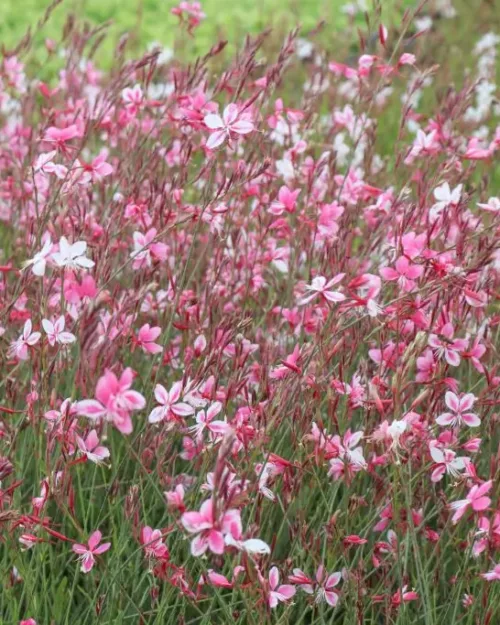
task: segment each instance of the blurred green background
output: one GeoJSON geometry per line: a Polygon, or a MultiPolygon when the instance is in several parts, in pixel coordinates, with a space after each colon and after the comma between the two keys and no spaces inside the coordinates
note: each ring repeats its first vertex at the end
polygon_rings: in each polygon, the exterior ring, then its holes
{"type": "MultiPolygon", "coordinates": [[[[348,18],[342,9],[350,0],[201,0],[202,8],[207,16],[192,38],[186,36],[183,46],[193,53],[205,52],[219,38],[228,39],[231,44],[239,42],[245,34],[257,32],[271,25],[284,30],[300,23],[305,33],[316,26],[319,20],[325,19],[332,36],[346,25],[348,18]]],[[[180,2],[172,0],[63,0],[62,4],[56,8],[41,34],[41,41],[46,37],[59,39],[62,27],[70,12],[95,24],[100,24],[108,20],[113,20],[112,36],[103,49],[104,58],[111,52],[113,41],[125,31],[132,35],[132,45],[139,49],[152,42],[172,46],[179,34],[177,18],[169,12],[180,2]]],[[[0,0],[0,41],[8,47],[13,46],[22,36],[29,25],[33,26],[51,4],[50,0],[0,0]]],[[[390,21],[400,17],[405,6],[415,4],[410,0],[380,0],[385,20],[390,21]]],[[[364,0],[367,6],[372,6],[372,0],[364,0]]]]}

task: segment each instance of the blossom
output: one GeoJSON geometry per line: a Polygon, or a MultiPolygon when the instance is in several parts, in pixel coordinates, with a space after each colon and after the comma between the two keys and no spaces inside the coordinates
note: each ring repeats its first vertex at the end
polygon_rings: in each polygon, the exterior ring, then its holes
{"type": "Polygon", "coordinates": [[[45,275],[47,260],[50,255],[52,247],[52,242],[50,236],[45,242],[41,250],[34,255],[32,259],[25,261],[23,265],[23,269],[26,268],[31,267],[32,273],[35,275],[40,277],[45,275]]]}
{"type": "Polygon", "coordinates": [[[222,145],[227,139],[231,139],[234,134],[239,135],[244,135],[254,131],[254,124],[248,119],[241,117],[237,104],[229,104],[224,110],[222,117],[218,114],[210,113],[204,117],[204,122],[207,128],[213,131],[207,141],[206,146],[212,150],[222,145]]]}
{"type": "Polygon", "coordinates": [[[311,284],[305,286],[306,290],[312,292],[304,297],[298,302],[301,305],[308,303],[319,295],[328,301],[336,303],[346,300],[345,295],[338,291],[330,290],[334,285],[339,283],[343,278],[345,274],[342,273],[337,275],[331,279],[327,281],[327,278],[323,276],[318,276],[313,279],[311,284]]]}
{"type": "Polygon", "coordinates": [[[56,321],[52,322],[47,319],[42,319],[42,324],[43,328],[46,333],[49,344],[53,347],[56,343],[63,344],[68,344],[76,341],[76,337],[72,333],[64,331],[65,325],[65,318],[61,315],[56,321]]]}
{"type": "Polygon", "coordinates": [[[338,592],[334,589],[339,583],[342,577],[341,572],[337,572],[327,575],[324,568],[321,564],[316,571],[316,575],[314,580],[308,577],[302,570],[297,568],[293,569],[293,575],[289,576],[289,581],[299,586],[305,592],[310,595],[314,594],[316,603],[326,602],[334,608],[338,602],[338,592]]]}
{"type": "Polygon", "coordinates": [[[473,511],[479,512],[485,510],[491,504],[491,499],[485,495],[491,490],[492,484],[491,480],[479,485],[474,485],[470,490],[466,498],[462,500],[455,501],[450,504],[450,508],[455,511],[452,517],[452,523],[456,524],[465,513],[470,506],[473,511]]]}
{"type": "Polygon", "coordinates": [[[78,414],[94,420],[101,418],[111,422],[122,434],[130,434],[133,428],[130,413],[145,407],[145,399],[138,391],[131,390],[134,374],[130,368],[126,368],[122,373],[119,379],[112,371],[107,370],[97,383],[95,395],[96,399],[78,401],[77,406],[78,414]]]}
{"type": "Polygon", "coordinates": [[[481,575],[485,580],[490,581],[500,581],[500,564],[497,564],[488,572],[481,575]]]}
{"type": "Polygon", "coordinates": [[[160,344],[153,342],[158,338],[161,333],[161,327],[152,327],[148,324],[144,324],[139,330],[137,335],[136,342],[143,350],[145,353],[156,354],[163,351],[163,348],[160,344]]]}
{"type": "Polygon", "coordinates": [[[436,334],[431,334],[428,341],[429,346],[434,350],[438,358],[444,358],[448,364],[455,367],[460,364],[460,353],[467,349],[468,343],[467,339],[454,339],[454,332],[453,327],[450,323],[446,323],[441,329],[440,335],[436,334]]]}
{"type": "Polygon", "coordinates": [[[100,544],[102,537],[101,531],[97,530],[91,534],[88,541],[88,545],[80,544],[74,544],[72,547],[73,552],[79,555],[79,559],[81,562],[81,571],[84,573],[89,573],[92,569],[95,563],[95,556],[103,554],[111,548],[111,542],[100,544]]]}
{"type": "Polygon", "coordinates": [[[451,412],[443,413],[437,417],[436,422],[443,427],[448,425],[455,426],[459,426],[464,423],[470,427],[476,427],[480,425],[481,420],[475,413],[469,412],[477,398],[471,393],[464,394],[460,397],[449,390],[445,395],[445,403],[451,412]]]}
{"type": "Polygon", "coordinates": [[[71,245],[63,235],[59,242],[59,251],[52,254],[52,258],[59,267],[63,267],[71,269],[77,269],[84,268],[88,269],[93,267],[95,263],[90,259],[85,256],[87,248],[87,243],[84,241],[78,241],[72,244],[71,245]]]}
{"type": "Polygon", "coordinates": [[[221,554],[224,552],[225,542],[224,538],[228,533],[238,540],[242,532],[241,527],[241,519],[239,511],[235,509],[230,509],[223,512],[217,519],[215,516],[214,504],[213,499],[208,499],[202,504],[199,512],[185,512],[181,518],[181,523],[188,532],[196,535],[191,544],[191,553],[195,556],[203,555],[208,550],[216,554],[221,554]]]}
{"type": "Polygon", "coordinates": [[[180,417],[188,416],[194,414],[194,408],[188,404],[180,401],[182,389],[182,382],[176,382],[168,392],[162,384],[156,384],[154,391],[155,398],[160,405],[153,409],[148,418],[150,423],[157,423],[161,421],[166,421],[180,417]]]}
{"type": "Polygon", "coordinates": [[[457,457],[455,452],[449,449],[442,449],[435,444],[430,444],[429,447],[430,454],[433,460],[436,464],[431,475],[431,479],[433,482],[437,482],[441,480],[445,473],[447,473],[456,478],[461,474],[459,473],[466,468],[466,463],[468,459],[465,457],[457,457]]]}
{"type": "Polygon", "coordinates": [[[143,546],[146,557],[150,558],[165,559],[169,557],[169,552],[168,548],[163,541],[162,532],[158,529],[153,529],[149,526],[146,526],[141,529],[140,541],[143,546]]]}
{"type": "Polygon", "coordinates": [[[79,449],[88,460],[97,464],[101,463],[110,456],[109,448],[99,445],[99,439],[96,430],[92,429],[88,434],[86,438],[84,439],[79,436],[76,436],[77,445],[79,449]]]}
{"type": "Polygon", "coordinates": [[[153,261],[162,261],[166,259],[167,251],[167,247],[164,243],[154,242],[158,233],[155,228],[151,228],[144,234],[140,232],[134,232],[133,236],[134,244],[134,249],[130,256],[133,260],[133,268],[136,269],[152,266],[153,261]]]}
{"type": "Polygon", "coordinates": [[[284,212],[293,213],[295,210],[296,202],[297,198],[300,193],[300,189],[296,190],[291,190],[284,184],[279,190],[278,195],[278,199],[273,201],[268,211],[272,214],[278,216],[284,212]]]}
{"type": "Polygon", "coordinates": [[[11,357],[15,356],[20,360],[28,360],[29,352],[28,348],[33,346],[38,343],[41,337],[41,332],[32,332],[32,323],[30,318],[24,324],[22,335],[15,341],[11,343],[8,352],[8,356],[11,357]]]}
{"type": "Polygon", "coordinates": [[[395,268],[387,267],[380,269],[380,274],[385,280],[392,281],[397,281],[399,286],[403,291],[408,292],[412,291],[416,285],[415,280],[420,277],[421,277],[424,272],[424,266],[413,264],[404,256],[400,256],[396,261],[395,268]]]}
{"type": "Polygon", "coordinates": [[[222,435],[226,433],[230,427],[225,420],[217,420],[213,418],[218,415],[222,409],[222,404],[219,402],[214,402],[206,411],[204,410],[199,411],[196,415],[196,424],[189,429],[197,436],[201,436],[205,429],[207,429],[213,434],[218,435],[222,435]]]}
{"type": "Polygon", "coordinates": [[[285,602],[291,599],[296,594],[296,589],[293,585],[287,584],[280,584],[280,576],[277,567],[272,567],[269,573],[269,584],[268,603],[270,608],[274,608],[281,602],[285,602]]]}

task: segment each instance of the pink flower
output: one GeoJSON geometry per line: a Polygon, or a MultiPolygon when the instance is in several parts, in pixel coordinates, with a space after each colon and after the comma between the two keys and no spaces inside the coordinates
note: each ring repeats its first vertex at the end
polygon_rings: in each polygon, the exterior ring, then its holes
{"type": "Polygon", "coordinates": [[[28,618],[28,619],[20,621],[20,624],[18,625],[37,625],[36,621],[32,618],[28,618]]]}
{"type": "Polygon", "coordinates": [[[296,594],[296,589],[293,585],[285,584],[279,585],[280,577],[277,567],[272,567],[269,573],[269,586],[268,603],[270,608],[274,608],[281,602],[285,602],[291,599],[296,594]]]}
{"type": "Polygon", "coordinates": [[[167,500],[168,504],[173,508],[180,510],[183,513],[185,509],[184,500],[185,491],[183,486],[180,484],[175,487],[174,491],[165,491],[164,495],[167,500]]]}
{"type": "Polygon", "coordinates": [[[186,530],[190,533],[198,535],[191,541],[191,553],[195,556],[203,555],[208,550],[216,554],[223,554],[225,545],[224,534],[230,534],[234,539],[239,539],[242,533],[240,512],[235,509],[230,509],[220,515],[218,519],[214,517],[214,503],[212,498],[207,500],[202,504],[199,512],[187,512],[182,515],[181,522],[186,530]]]}
{"type": "Polygon", "coordinates": [[[467,349],[468,345],[468,341],[465,339],[454,339],[454,331],[451,323],[446,323],[442,328],[440,334],[431,334],[428,341],[429,346],[434,350],[438,358],[444,358],[449,365],[454,366],[458,366],[460,363],[460,353],[467,349]]]}
{"type": "Polygon", "coordinates": [[[491,499],[485,495],[489,492],[492,486],[492,481],[490,480],[480,485],[474,485],[470,490],[466,498],[458,501],[450,503],[450,508],[455,511],[451,523],[456,524],[465,513],[470,506],[473,510],[477,512],[485,510],[491,504],[491,499]]]}
{"type": "Polygon", "coordinates": [[[380,268],[380,274],[385,280],[392,281],[397,281],[399,286],[403,291],[408,292],[412,291],[416,284],[414,279],[421,277],[424,271],[424,267],[420,265],[411,264],[409,260],[405,256],[401,256],[396,260],[395,269],[388,267],[380,268]]]}
{"type": "Polygon", "coordinates": [[[119,380],[112,371],[106,370],[105,374],[98,381],[94,400],[84,400],[77,403],[78,414],[93,419],[98,419],[102,418],[113,423],[116,428],[123,434],[130,434],[133,428],[130,413],[135,410],[139,410],[145,407],[145,398],[138,392],[130,389],[134,376],[132,369],[126,367],[119,380]]]}
{"type": "Polygon", "coordinates": [[[136,343],[142,348],[144,352],[154,354],[162,352],[164,350],[160,344],[153,342],[157,339],[161,333],[161,328],[157,326],[158,327],[152,327],[148,324],[144,324],[139,330],[137,336],[136,343]]]}
{"type": "Polygon", "coordinates": [[[293,575],[289,577],[289,581],[299,586],[302,590],[308,594],[315,594],[316,603],[321,603],[325,601],[334,608],[338,602],[338,593],[334,589],[343,577],[339,571],[329,575],[325,574],[325,568],[321,565],[317,568],[315,581],[309,578],[299,569],[293,569],[293,575]]]}
{"type": "Polygon", "coordinates": [[[169,557],[169,551],[167,546],[163,543],[162,532],[157,529],[153,529],[148,526],[146,526],[141,529],[140,541],[143,546],[146,557],[150,558],[165,559],[169,557]]]}
{"type": "Polygon", "coordinates": [[[477,398],[471,392],[458,397],[455,393],[448,391],[445,395],[445,402],[447,406],[452,412],[446,412],[437,417],[436,422],[443,427],[448,425],[455,426],[459,426],[464,423],[470,427],[476,427],[480,425],[481,421],[479,417],[474,413],[469,412],[477,398]]]}
{"type": "Polygon", "coordinates": [[[298,303],[301,305],[308,303],[319,295],[323,298],[334,303],[343,301],[346,299],[344,295],[338,291],[331,290],[331,287],[340,282],[343,278],[345,274],[342,273],[337,275],[328,281],[326,277],[320,276],[315,277],[310,285],[306,285],[306,290],[311,292],[310,294],[303,297],[298,303]]]}
{"type": "Polygon", "coordinates": [[[175,420],[175,417],[184,417],[194,414],[194,409],[188,404],[180,401],[182,389],[182,382],[176,382],[168,392],[161,384],[157,384],[154,391],[155,398],[160,405],[153,409],[148,418],[149,423],[156,423],[163,421],[175,420]]]}
{"type": "Polygon", "coordinates": [[[133,268],[137,269],[145,267],[151,267],[154,261],[166,261],[168,248],[166,244],[154,242],[158,232],[155,228],[151,228],[144,234],[140,232],[134,232],[133,236],[134,244],[134,250],[130,255],[133,259],[133,268]]]}
{"type": "Polygon", "coordinates": [[[434,444],[429,445],[430,454],[433,460],[436,464],[431,475],[431,480],[434,482],[439,482],[446,472],[456,478],[460,475],[460,471],[464,470],[468,459],[465,457],[456,457],[456,453],[449,449],[442,449],[434,444]]]}
{"type": "Polygon", "coordinates": [[[239,115],[239,107],[235,104],[229,104],[224,110],[222,117],[218,114],[210,113],[204,117],[204,122],[207,128],[213,131],[206,143],[207,148],[212,150],[218,147],[231,138],[233,134],[240,135],[248,134],[254,130],[254,125],[249,119],[238,119],[239,115]]]}
{"type": "Polygon", "coordinates": [[[56,343],[64,345],[72,343],[76,341],[76,337],[72,333],[64,331],[65,325],[65,319],[62,314],[55,322],[45,319],[42,320],[42,326],[46,333],[49,344],[53,347],[56,343]]]}
{"type": "Polygon", "coordinates": [[[82,135],[78,128],[76,124],[69,125],[65,128],[49,127],[44,134],[43,141],[55,144],[56,148],[62,148],[66,142],[74,138],[81,137],[82,135]]]}
{"type": "Polygon", "coordinates": [[[84,456],[90,461],[99,464],[109,457],[110,453],[108,448],[99,445],[99,441],[96,430],[92,429],[84,440],[80,436],[76,436],[76,440],[78,447],[84,456]]]}
{"type": "Polygon", "coordinates": [[[8,356],[11,357],[15,356],[20,360],[28,360],[29,351],[28,348],[33,346],[38,343],[41,337],[41,332],[32,332],[32,323],[30,319],[25,322],[22,335],[15,341],[11,343],[8,352],[8,356]]]}
{"type": "Polygon", "coordinates": [[[188,429],[197,436],[201,436],[206,428],[213,434],[218,435],[223,435],[231,428],[225,420],[215,420],[214,417],[218,415],[222,409],[222,404],[219,402],[214,402],[206,411],[204,410],[199,411],[196,416],[196,424],[188,429]]]}
{"type": "Polygon", "coordinates": [[[500,564],[497,564],[488,572],[481,575],[485,580],[490,581],[500,581],[500,564]]]}
{"type": "Polygon", "coordinates": [[[102,534],[98,529],[89,537],[88,546],[81,544],[74,544],[72,548],[73,552],[79,555],[79,559],[81,562],[81,571],[86,574],[91,571],[95,563],[95,556],[100,555],[109,550],[111,546],[110,542],[99,545],[102,538],[102,534]]]}
{"type": "Polygon", "coordinates": [[[279,190],[278,199],[273,201],[269,210],[270,213],[277,216],[281,215],[285,211],[292,214],[295,210],[296,202],[297,198],[300,193],[300,189],[296,190],[290,190],[287,186],[283,185],[279,190]]]}

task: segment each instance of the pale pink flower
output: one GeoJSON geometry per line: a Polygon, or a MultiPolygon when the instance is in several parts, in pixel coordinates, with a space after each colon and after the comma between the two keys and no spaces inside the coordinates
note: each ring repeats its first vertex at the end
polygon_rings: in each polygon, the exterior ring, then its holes
{"type": "Polygon", "coordinates": [[[102,537],[101,531],[97,530],[89,536],[88,546],[83,544],[74,544],[72,547],[73,552],[79,555],[79,559],[81,562],[81,571],[84,573],[89,573],[92,569],[95,563],[95,556],[100,555],[109,550],[111,546],[111,542],[100,544],[102,537]]]}
{"type": "Polygon", "coordinates": [[[297,197],[300,193],[300,189],[296,190],[290,190],[287,186],[283,185],[279,190],[277,199],[273,201],[269,209],[270,213],[277,216],[281,215],[285,212],[292,213],[295,211],[297,197]]]}
{"type": "Polygon", "coordinates": [[[446,323],[442,328],[440,334],[431,334],[428,341],[429,346],[434,350],[438,358],[444,358],[448,364],[455,367],[460,364],[460,355],[468,346],[468,341],[465,339],[454,339],[454,331],[451,323],[446,323]]]}
{"type": "Polygon", "coordinates": [[[8,352],[8,357],[16,357],[20,360],[27,360],[29,356],[29,347],[31,347],[38,343],[41,337],[41,332],[32,332],[32,323],[30,318],[25,322],[22,335],[15,341],[10,344],[8,352]]]}
{"type": "Polygon", "coordinates": [[[455,426],[461,426],[463,423],[470,427],[475,427],[479,426],[481,422],[479,417],[470,411],[477,398],[471,393],[464,394],[460,397],[449,390],[445,395],[445,402],[450,411],[442,414],[437,417],[436,422],[443,427],[448,425],[455,426]]]}
{"type": "Polygon", "coordinates": [[[490,197],[487,203],[478,203],[478,206],[484,210],[494,213],[500,213],[500,198],[496,197],[490,197]]]}
{"type": "Polygon", "coordinates": [[[105,419],[113,423],[116,428],[123,434],[130,434],[133,428],[130,413],[145,407],[145,398],[138,392],[130,389],[134,376],[132,369],[126,368],[122,373],[119,380],[111,370],[106,370],[105,374],[98,381],[94,400],[82,400],[77,403],[78,414],[93,419],[105,419]]]}
{"type": "Polygon", "coordinates": [[[268,603],[270,608],[274,608],[281,602],[285,602],[291,599],[296,594],[296,589],[293,585],[285,584],[280,585],[280,576],[277,567],[272,567],[269,573],[269,586],[268,603]]]}
{"type": "Polygon", "coordinates": [[[80,436],[76,436],[76,440],[78,447],[81,452],[88,460],[97,464],[101,463],[110,456],[109,448],[99,445],[99,439],[96,430],[92,429],[84,440],[80,436]]]}
{"type": "Polygon", "coordinates": [[[466,467],[467,457],[457,457],[455,452],[449,449],[442,449],[435,444],[430,443],[429,448],[430,454],[433,460],[436,464],[432,471],[431,478],[432,482],[439,482],[446,472],[455,478],[459,477],[461,471],[463,471],[466,467]]]}
{"type": "Polygon", "coordinates": [[[157,231],[155,228],[151,228],[144,234],[140,232],[134,232],[133,236],[134,244],[134,249],[130,255],[133,260],[133,268],[138,269],[144,267],[151,267],[154,260],[155,261],[162,261],[166,260],[168,247],[165,244],[154,241],[157,235],[157,231]]]}
{"type": "Polygon", "coordinates": [[[299,301],[299,306],[308,303],[318,296],[320,296],[328,301],[336,303],[346,300],[345,295],[338,291],[331,290],[334,285],[339,283],[343,279],[345,274],[342,273],[337,275],[328,281],[326,277],[322,276],[317,276],[313,279],[311,284],[305,287],[307,291],[310,291],[310,294],[305,296],[299,301]]]}
{"type": "Polygon", "coordinates": [[[231,139],[233,134],[240,135],[244,135],[254,131],[254,125],[249,119],[243,118],[238,119],[240,115],[239,109],[236,104],[229,104],[224,110],[222,117],[218,114],[210,113],[204,117],[204,122],[207,128],[213,131],[206,143],[207,148],[212,150],[220,146],[227,140],[231,139]]]}
{"type": "Polygon", "coordinates": [[[500,564],[497,564],[488,572],[481,575],[485,580],[490,581],[500,581],[500,564]]]}
{"type": "Polygon", "coordinates": [[[58,266],[71,269],[78,269],[83,268],[88,269],[93,267],[95,263],[90,259],[85,256],[87,248],[87,243],[84,241],[80,241],[70,244],[64,235],[59,242],[59,251],[52,254],[52,258],[58,266]]]}
{"type": "Polygon", "coordinates": [[[61,315],[57,320],[53,322],[47,319],[42,319],[42,324],[43,328],[46,333],[49,344],[53,346],[57,343],[63,345],[72,343],[76,341],[76,337],[72,333],[64,331],[65,325],[65,318],[61,315]]]}
{"type": "Polygon", "coordinates": [[[146,353],[155,354],[162,352],[163,348],[160,344],[153,342],[158,338],[161,333],[161,327],[152,327],[148,324],[144,324],[139,330],[137,335],[136,342],[146,353]]]}
{"type": "Polygon", "coordinates": [[[219,435],[224,435],[230,427],[225,420],[219,420],[213,419],[222,411],[222,404],[219,402],[214,402],[208,409],[199,411],[196,415],[196,425],[190,427],[189,430],[197,436],[202,435],[205,429],[209,430],[212,434],[219,435]]]}
{"type": "Polygon", "coordinates": [[[450,508],[455,511],[451,523],[456,524],[465,513],[470,506],[473,511],[480,512],[488,508],[491,502],[491,499],[485,495],[490,491],[493,482],[490,480],[480,485],[474,485],[470,490],[466,498],[462,500],[455,501],[450,504],[450,508]]]}
{"type": "Polygon", "coordinates": [[[315,581],[308,577],[302,570],[297,568],[293,569],[293,575],[289,576],[289,581],[299,586],[302,590],[308,594],[314,594],[316,603],[326,602],[334,608],[338,602],[338,593],[335,589],[342,577],[341,572],[337,572],[327,575],[324,568],[321,564],[316,571],[315,581]]]}
{"type": "Polygon", "coordinates": [[[182,515],[181,522],[186,530],[192,534],[197,534],[191,543],[191,553],[195,556],[203,555],[208,550],[216,554],[223,554],[225,545],[224,536],[230,533],[234,538],[239,539],[242,533],[240,512],[235,509],[230,509],[222,513],[219,517],[215,519],[213,498],[207,500],[202,504],[199,512],[187,512],[182,515]]]}
{"type": "Polygon", "coordinates": [[[28,260],[23,263],[23,269],[30,267],[33,274],[40,277],[45,275],[46,265],[52,249],[52,242],[50,237],[48,237],[45,242],[41,250],[34,255],[33,258],[28,260]]]}
{"type": "Polygon", "coordinates": [[[157,423],[161,421],[166,421],[175,420],[176,417],[185,417],[194,414],[194,408],[188,404],[180,401],[183,386],[181,382],[176,382],[168,392],[163,385],[159,384],[155,386],[154,394],[157,401],[160,405],[154,408],[148,417],[149,423],[157,423]]]}
{"type": "Polygon", "coordinates": [[[424,272],[424,266],[413,264],[404,256],[400,256],[396,261],[395,268],[385,267],[380,269],[380,274],[383,279],[390,281],[397,281],[399,286],[403,291],[408,292],[412,291],[415,288],[416,284],[415,280],[422,276],[424,272]]]}
{"type": "Polygon", "coordinates": [[[168,503],[171,507],[179,510],[183,513],[185,509],[184,500],[185,490],[182,484],[178,484],[173,491],[165,491],[164,495],[168,503]]]}
{"type": "Polygon", "coordinates": [[[140,541],[143,546],[146,557],[151,558],[164,559],[169,557],[169,552],[168,548],[163,541],[162,532],[158,529],[153,529],[149,526],[146,526],[141,529],[140,541]]]}

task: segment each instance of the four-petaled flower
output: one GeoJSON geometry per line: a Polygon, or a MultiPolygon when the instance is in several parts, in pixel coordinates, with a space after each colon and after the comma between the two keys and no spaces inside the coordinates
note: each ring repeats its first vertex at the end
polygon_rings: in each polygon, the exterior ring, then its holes
{"type": "Polygon", "coordinates": [[[291,599],[296,594],[296,588],[290,584],[280,584],[280,576],[277,567],[272,567],[269,573],[269,584],[268,603],[270,608],[274,608],[281,602],[285,602],[291,599]]]}
{"type": "Polygon", "coordinates": [[[461,426],[463,423],[470,427],[476,427],[480,425],[481,421],[479,417],[470,411],[477,398],[471,393],[466,393],[460,397],[449,390],[445,395],[445,403],[451,412],[443,413],[437,417],[436,422],[442,426],[461,426]]]}
{"type": "Polygon", "coordinates": [[[90,259],[85,256],[87,248],[87,243],[84,241],[78,241],[72,244],[69,243],[66,237],[62,236],[59,242],[59,251],[52,254],[52,258],[58,266],[73,269],[78,269],[82,268],[89,269],[93,267],[95,263],[90,259]]]}
{"type": "Polygon", "coordinates": [[[451,523],[456,524],[465,513],[470,506],[473,511],[480,512],[488,508],[491,502],[491,499],[485,495],[490,491],[493,482],[490,480],[480,485],[474,485],[470,490],[466,498],[462,500],[455,501],[450,504],[450,508],[455,511],[451,523]]]}
{"type": "Polygon", "coordinates": [[[345,274],[342,273],[337,275],[328,281],[326,277],[322,276],[317,276],[313,279],[311,284],[305,287],[310,293],[302,298],[298,303],[301,305],[308,303],[319,295],[323,298],[331,302],[337,303],[346,300],[345,295],[338,291],[331,290],[333,286],[341,281],[345,274]]]}
{"type": "Polygon", "coordinates": [[[28,360],[28,348],[37,344],[41,337],[41,332],[32,332],[32,323],[30,319],[25,322],[22,335],[15,341],[11,343],[8,352],[8,356],[11,357],[15,356],[20,360],[28,360]]]}
{"type": "Polygon", "coordinates": [[[106,370],[105,374],[98,381],[94,400],[82,400],[77,403],[78,414],[93,419],[105,419],[113,423],[116,428],[123,434],[130,434],[133,428],[130,413],[135,410],[139,410],[145,407],[145,398],[138,392],[130,389],[134,376],[132,369],[126,368],[119,379],[112,371],[106,370]]]}
{"type": "Polygon", "coordinates": [[[229,509],[222,513],[216,518],[213,499],[208,499],[202,504],[199,512],[185,512],[181,518],[181,523],[188,532],[197,535],[191,542],[191,553],[195,556],[203,555],[208,550],[216,554],[223,554],[225,545],[224,535],[231,534],[237,541],[240,537],[242,532],[240,512],[236,509],[229,509]]]}
{"type": "Polygon", "coordinates": [[[168,392],[162,384],[157,384],[154,391],[155,398],[160,405],[153,409],[148,418],[150,423],[155,423],[163,421],[175,420],[175,417],[184,417],[194,414],[194,410],[192,406],[184,402],[179,401],[181,397],[182,387],[182,382],[176,382],[168,392]]]}
{"type": "Polygon", "coordinates": [[[229,104],[223,111],[222,117],[218,114],[210,113],[204,117],[204,122],[207,128],[213,131],[206,143],[207,148],[212,150],[222,145],[227,140],[231,139],[234,134],[239,135],[244,135],[254,131],[254,125],[249,119],[241,118],[238,106],[235,104],[229,104]]]}
{"type": "Polygon", "coordinates": [[[79,559],[81,562],[81,571],[84,573],[89,573],[92,569],[95,563],[95,556],[100,555],[109,550],[111,546],[111,542],[100,544],[102,537],[101,531],[97,530],[91,534],[88,541],[88,545],[80,544],[74,544],[72,548],[73,552],[79,555],[79,559]]]}
{"type": "Polygon", "coordinates": [[[63,344],[67,344],[75,342],[77,338],[72,333],[64,331],[65,325],[65,318],[61,315],[57,320],[53,322],[47,319],[42,319],[42,326],[46,333],[49,344],[53,347],[56,343],[63,344]]]}

